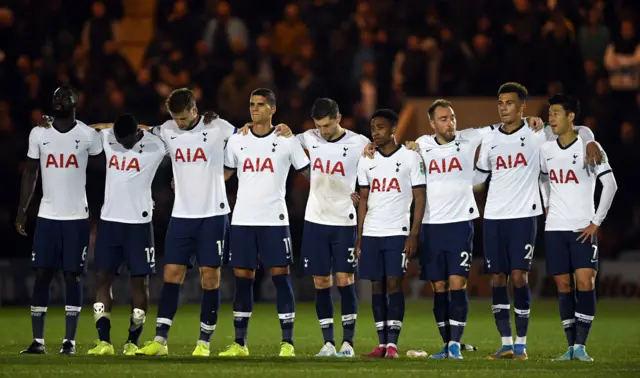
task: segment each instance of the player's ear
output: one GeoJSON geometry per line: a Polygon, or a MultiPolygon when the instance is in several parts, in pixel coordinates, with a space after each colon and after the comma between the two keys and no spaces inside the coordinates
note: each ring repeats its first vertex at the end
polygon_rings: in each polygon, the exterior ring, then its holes
{"type": "Polygon", "coordinates": [[[197,106],[194,106],[191,111],[194,116],[198,115],[198,110],[197,106]]]}
{"type": "Polygon", "coordinates": [[[274,105],[275,106],[271,106],[270,113],[272,115],[274,115],[276,112],[276,106],[274,105]]]}
{"type": "Polygon", "coordinates": [[[338,124],[340,124],[342,119],[342,115],[339,113],[338,112],[336,119],[338,124]]]}
{"type": "Polygon", "coordinates": [[[573,112],[569,112],[567,116],[569,123],[573,123],[575,120],[575,113],[573,112]]]}

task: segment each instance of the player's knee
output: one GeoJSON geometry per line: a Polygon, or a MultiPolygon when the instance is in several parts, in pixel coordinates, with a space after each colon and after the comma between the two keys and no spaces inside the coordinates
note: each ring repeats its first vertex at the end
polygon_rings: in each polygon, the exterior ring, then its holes
{"type": "Polygon", "coordinates": [[[398,292],[402,290],[402,279],[398,277],[387,277],[386,283],[387,285],[387,292],[389,293],[393,293],[398,292]]]}
{"type": "Polygon", "coordinates": [[[326,289],[331,287],[332,285],[332,276],[315,276],[313,277],[314,281],[314,285],[316,289],[326,289]]]}
{"type": "Polygon", "coordinates": [[[36,272],[36,280],[37,280],[44,283],[50,283],[55,275],[55,271],[46,269],[37,269],[36,272]]]}
{"type": "Polygon", "coordinates": [[[271,274],[272,276],[281,275],[286,275],[290,273],[289,267],[287,266],[283,266],[285,267],[272,267],[271,270],[271,274]]]}
{"type": "Polygon", "coordinates": [[[255,271],[250,269],[234,268],[234,275],[239,278],[254,279],[255,277],[255,271]]]}
{"type": "Polygon", "coordinates": [[[337,286],[341,287],[345,287],[354,284],[355,282],[354,274],[352,273],[336,273],[336,280],[337,286]]]}
{"type": "Polygon", "coordinates": [[[467,280],[465,277],[459,276],[451,276],[449,279],[449,290],[461,290],[466,289],[467,280]]]}
{"type": "Polygon", "coordinates": [[[164,273],[163,277],[165,282],[171,283],[182,284],[185,276],[186,270],[186,266],[182,266],[173,264],[166,264],[164,268],[164,273]]]}
{"type": "Polygon", "coordinates": [[[213,290],[217,289],[220,285],[220,269],[212,267],[200,267],[201,285],[204,290],[213,290]]]}
{"type": "Polygon", "coordinates": [[[64,272],[63,277],[64,275],[65,282],[69,283],[73,283],[77,282],[81,280],[80,274],[72,272],[64,272]]]}
{"type": "Polygon", "coordinates": [[[102,272],[98,272],[96,275],[96,285],[99,290],[105,287],[108,289],[111,285],[114,279],[114,275],[109,273],[102,272]]]}
{"type": "Polygon", "coordinates": [[[444,281],[431,281],[432,288],[434,292],[439,292],[439,293],[447,291],[446,290],[446,282],[444,281]]]}
{"type": "Polygon", "coordinates": [[[571,276],[568,274],[564,274],[562,275],[558,275],[554,276],[554,280],[556,284],[558,292],[561,293],[567,293],[571,292],[571,276]]]}
{"type": "Polygon", "coordinates": [[[596,274],[593,269],[580,269],[575,272],[576,284],[577,290],[582,291],[589,291],[595,289],[595,282],[596,274]]]}
{"type": "Polygon", "coordinates": [[[380,281],[373,281],[371,282],[372,288],[372,294],[384,294],[385,292],[385,287],[384,282],[380,281]]]}
{"type": "Polygon", "coordinates": [[[505,274],[499,273],[501,274],[493,274],[492,277],[491,282],[493,287],[507,286],[507,277],[505,274]]]}
{"type": "Polygon", "coordinates": [[[528,273],[529,272],[516,270],[511,273],[511,279],[515,287],[521,287],[527,285],[528,281],[528,273]]]}

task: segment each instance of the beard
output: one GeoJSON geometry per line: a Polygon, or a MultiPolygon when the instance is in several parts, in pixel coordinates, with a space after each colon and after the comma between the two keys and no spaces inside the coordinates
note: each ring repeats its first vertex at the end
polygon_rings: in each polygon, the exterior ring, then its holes
{"type": "Polygon", "coordinates": [[[73,112],[73,110],[71,109],[66,109],[62,108],[58,109],[54,107],[53,111],[52,112],[55,118],[69,118],[72,116],[73,112]]]}

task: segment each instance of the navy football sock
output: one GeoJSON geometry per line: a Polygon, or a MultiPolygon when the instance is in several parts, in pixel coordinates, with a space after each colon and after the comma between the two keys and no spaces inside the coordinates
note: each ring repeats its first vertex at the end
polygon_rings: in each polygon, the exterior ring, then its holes
{"type": "Polygon", "coordinates": [[[159,342],[166,342],[170,328],[172,324],[172,321],[178,309],[181,284],[171,283],[165,282],[163,285],[159,302],[158,308],[156,330],[156,336],[155,340],[159,342]]]}
{"type": "Polygon", "coordinates": [[[323,289],[316,289],[316,311],[325,343],[329,342],[335,345],[334,332],[334,307],[331,292],[331,288],[327,288],[323,289]]]}
{"type": "Polygon", "coordinates": [[[291,279],[289,274],[271,276],[276,287],[277,295],[277,309],[282,332],[282,341],[293,345],[293,339],[295,315],[295,300],[293,290],[291,283],[291,279]]]}
{"type": "Polygon", "coordinates": [[[253,302],[253,284],[254,280],[250,278],[235,277],[236,285],[233,306],[234,323],[235,333],[235,342],[240,345],[245,346],[247,341],[248,326],[249,320],[252,314],[253,302]]]}
{"type": "Polygon", "coordinates": [[[347,342],[353,346],[353,342],[355,333],[357,315],[358,301],[356,293],[355,284],[352,284],[347,286],[338,287],[341,295],[341,309],[342,315],[343,337],[343,341],[347,342]]]}
{"type": "Polygon", "coordinates": [[[218,312],[220,304],[220,293],[219,289],[215,289],[211,290],[204,290],[201,303],[200,324],[200,333],[199,340],[209,342],[212,335],[216,327],[218,316],[218,312]]]}

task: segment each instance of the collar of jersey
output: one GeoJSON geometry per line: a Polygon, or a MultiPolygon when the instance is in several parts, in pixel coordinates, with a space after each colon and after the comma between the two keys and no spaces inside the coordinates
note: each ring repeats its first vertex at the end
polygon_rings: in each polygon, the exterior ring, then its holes
{"type": "Polygon", "coordinates": [[[388,154],[388,155],[379,150],[378,148],[376,149],[379,154],[383,157],[387,158],[392,156],[393,155],[402,148],[402,145],[400,144],[399,143],[397,147],[395,150],[388,154]]]}
{"type": "Polygon", "coordinates": [[[259,138],[263,138],[268,136],[272,134],[275,130],[275,129],[273,126],[270,131],[266,134],[262,135],[257,135],[253,130],[253,128],[250,128],[250,131],[253,136],[259,138]]]}
{"type": "Polygon", "coordinates": [[[510,132],[506,132],[503,128],[504,124],[500,125],[500,126],[498,129],[499,131],[505,135],[512,135],[516,133],[526,126],[527,124],[525,120],[523,120],[523,123],[519,127],[514,130],[510,132]]]}
{"type": "Polygon", "coordinates": [[[437,145],[444,146],[442,145],[447,145],[455,141],[456,140],[456,136],[454,133],[454,138],[449,142],[445,144],[442,144],[438,141],[436,136],[434,136],[434,139],[437,145]]]}
{"type": "Polygon", "coordinates": [[[578,141],[579,137],[578,135],[573,141],[566,146],[563,147],[560,142],[559,138],[557,139],[556,140],[557,144],[560,149],[565,150],[569,148],[575,144],[578,141]]]}
{"type": "Polygon", "coordinates": [[[339,141],[345,137],[347,133],[346,128],[341,135],[337,138],[333,140],[329,140],[325,142],[331,143],[335,143],[339,141]]]}

